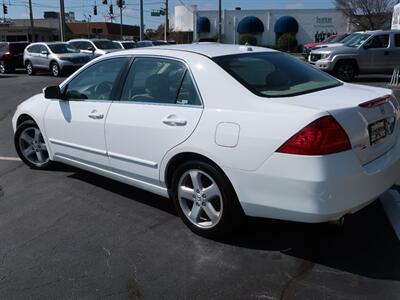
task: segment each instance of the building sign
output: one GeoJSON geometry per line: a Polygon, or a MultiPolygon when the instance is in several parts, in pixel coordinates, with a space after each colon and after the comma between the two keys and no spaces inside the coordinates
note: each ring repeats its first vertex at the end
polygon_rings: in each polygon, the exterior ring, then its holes
{"type": "Polygon", "coordinates": [[[314,27],[315,28],[323,29],[324,28],[334,28],[335,26],[333,24],[333,18],[331,17],[322,17],[316,16],[314,27]]]}
{"type": "Polygon", "coordinates": [[[398,4],[394,7],[392,21],[392,27],[390,28],[400,30],[400,4],[398,4]]]}

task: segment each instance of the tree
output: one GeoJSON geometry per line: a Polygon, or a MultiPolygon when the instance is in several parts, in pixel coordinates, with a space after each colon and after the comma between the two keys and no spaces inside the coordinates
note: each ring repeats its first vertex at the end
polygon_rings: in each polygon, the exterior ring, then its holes
{"type": "Polygon", "coordinates": [[[296,52],[298,43],[295,36],[293,34],[289,33],[285,33],[278,38],[277,44],[276,46],[278,50],[283,51],[292,52],[296,52]]]}
{"type": "Polygon", "coordinates": [[[248,44],[254,46],[258,45],[257,44],[257,38],[253,35],[249,34],[245,34],[240,36],[240,44],[243,45],[248,44]]]}
{"type": "Polygon", "coordinates": [[[397,0],[334,0],[337,8],[341,10],[349,19],[352,25],[359,30],[373,30],[380,29],[390,20],[394,5],[397,3],[397,0]]]}

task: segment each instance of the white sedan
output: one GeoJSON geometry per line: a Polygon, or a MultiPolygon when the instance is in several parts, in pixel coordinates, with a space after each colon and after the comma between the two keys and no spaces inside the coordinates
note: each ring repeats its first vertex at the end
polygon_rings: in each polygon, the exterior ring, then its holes
{"type": "Polygon", "coordinates": [[[230,231],[239,224],[243,215],[307,222],[321,222],[337,220],[360,209],[373,201],[393,185],[400,175],[399,104],[390,90],[344,83],[286,54],[265,48],[216,44],[194,44],[188,45],[145,48],[112,53],[94,60],[73,74],[59,86],[45,88],[43,94],[36,95],[19,105],[13,119],[16,149],[22,160],[31,168],[46,169],[55,161],[66,163],[173,199],[177,210],[185,223],[195,232],[207,236],[216,236],[230,231]]]}

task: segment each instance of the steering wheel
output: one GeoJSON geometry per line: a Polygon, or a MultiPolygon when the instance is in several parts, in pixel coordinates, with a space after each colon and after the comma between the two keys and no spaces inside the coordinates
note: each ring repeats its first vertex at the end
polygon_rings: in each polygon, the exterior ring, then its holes
{"type": "Polygon", "coordinates": [[[96,85],[95,89],[94,87],[94,91],[96,98],[96,99],[107,100],[110,96],[113,86],[112,82],[106,81],[105,81],[96,85]]]}

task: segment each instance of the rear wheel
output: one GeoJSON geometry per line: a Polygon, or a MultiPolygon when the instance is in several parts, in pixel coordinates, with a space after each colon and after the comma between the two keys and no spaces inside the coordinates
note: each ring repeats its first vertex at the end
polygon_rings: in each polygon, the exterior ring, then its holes
{"type": "Polygon", "coordinates": [[[357,67],[356,67],[355,63],[351,62],[339,62],[336,66],[334,72],[336,77],[344,81],[353,81],[355,76],[356,76],[357,67]]]}
{"type": "Polygon", "coordinates": [[[26,64],[26,70],[28,75],[30,75],[30,76],[35,74],[35,71],[33,66],[31,62],[29,60],[26,64]]]}
{"type": "Polygon", "coordinates": [[[16,150],[18,154],[22,161],[30,167],[37,169],[46,169],[51,165],[51,161],[50,161],[46,143],[40,130],[36,123],[32,121],[24,121],[17,129],[14,138],[14,142],[16,150]]]}
{"type": "Polygon", "coordinates": [[[11,69],[5,61],[0,61],[0,73],[3,74],[11,72],[12,69],[11,69]]]}
{"type": "Polygon", "coordinates": [[[193,231],[198,234],[208,237],[217,237],[231,233],[236,226],[240,225],[243,219],[243,215],[236,195],[227,177],[213,165],[200,161],[190,161],[180,166],[173,175],[171,192],[174,203],[177,210],[184,223],[193,231]]]}

